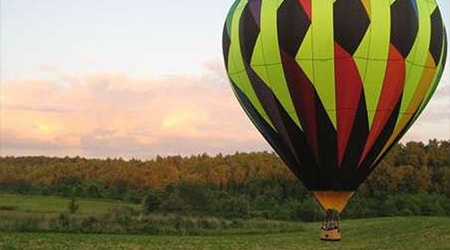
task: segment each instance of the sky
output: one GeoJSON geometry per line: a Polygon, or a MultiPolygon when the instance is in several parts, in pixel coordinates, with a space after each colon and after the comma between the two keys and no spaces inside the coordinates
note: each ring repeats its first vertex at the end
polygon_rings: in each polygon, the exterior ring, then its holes
{"type": "MultiPolygon", "coordinates": [[[[210,154],[270,150],[269,146],[244,114],[229,87],[222,60],[221,38],[224,19],[233,0],[158,1],[138,0],[123,1],[105,0],[0,0],[0,155],[32,155],[96,157],[151,158],[157,155],[187,155],[205,153],[210,154]]],[[[411,140],[450,139],[450,77],[448,67],[435,96],[422,116],[404,138],[404,142],[411,140]]],[[[437,0],[447,27],[450,27],[450,0],[437,0]]]]}

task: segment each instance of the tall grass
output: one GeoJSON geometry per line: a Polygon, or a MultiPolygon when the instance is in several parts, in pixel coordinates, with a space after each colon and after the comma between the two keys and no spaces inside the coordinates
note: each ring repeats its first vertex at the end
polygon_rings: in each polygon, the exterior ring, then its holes
{"type": "Polygon", "coordinates": [[[42,232],[87,233],[114,234],[138,234],[161,235],[198,235],[221,234],[233,234],[240,233],[244,234],[265,232],[269,233],[278,232],[286,232],[299,231],[303,230],[302,224],[298,223],[290,222],[261,219],[252,219],[248,220],[238,219],[229,220],[221,218],[200,216],[184,216],[172,214],[164,215],[155,214],[144,216],[137,211],[130,207],[124,206],[119,206],[111,208],[107,213],[87,215],[82,214],[56,213],[50,214],[28,213],[4,213],[0,222],[0,231],[15,232],[42,232]]]}

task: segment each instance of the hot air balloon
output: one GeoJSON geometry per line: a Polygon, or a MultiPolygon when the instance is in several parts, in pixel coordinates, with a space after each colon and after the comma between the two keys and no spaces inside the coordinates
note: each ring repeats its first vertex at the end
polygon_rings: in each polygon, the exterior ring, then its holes
{"type": "Polygon", "coordinates": [[[324,211],[325,217],[321,238],[325,240],[339,240],[341,236],[337,222],[338,216],[357,189],[394,145],[407,131],[422,112],[435,91],[445,66],[447,43],[445,30],[440,12],[435,0],[236,0],[229,11],[223,33],[223,49],[225,64],[234,93],[249,118],[284,162],[313,195],[324,211]]]}

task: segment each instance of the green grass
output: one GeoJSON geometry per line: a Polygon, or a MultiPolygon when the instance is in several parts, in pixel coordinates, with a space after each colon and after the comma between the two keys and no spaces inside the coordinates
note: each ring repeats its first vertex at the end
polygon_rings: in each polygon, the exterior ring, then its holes
{"type": "MultiPolygon", "coordinates": [[[[13,194],[0,194],[0,206],[14,207],[16,212],[48,213],[55,213],[68,212],[68,205],[70,198],[50,196],[15,195],[13,194]]],[[[105,213],[114,206],[127,205],[139,210],[140,205],[136,204],[131,204],[113,200],[89,199],[78,199],[78,203],[80,207],[79,214],[90,214],[105,213]]]]}
{"type": "Polygon", "coordinates": [[[306,230],[302,230],[298,232],[267,234],[241,234],[217,236],[144,236],[122,235],[93,235],[69,234],[0,233],[0,249],[115,249],[449,249],[450,243],[450,217],[393,217],[391,218],[376,218],[370,219],[348,220],[342,222],[343,238],[342,242],[321,242],[318,238],[320,225],[316,223],[308,223],[304,225],[306,230]]]}
{"type": "MultiPolygon", "coordinates": [[[[344,239],[340,242],[322,242],[318,239],[320,225],[316,223],[298,223],[298,230],[281,233],[271,233],[267,230],[259,228],[244,229],[232,229],[224,231],[222,235],[212,234],[208,236],[152,236],[118,235],[72,234],[42,233],[12,233],[0,232],[0,250],[7,249],[136,249],[450,249],[450,217],[394,217],[390,218],[379,218],[352,220],[344,220],[341,224],[344,239]]],[[[15,207],[15,211],[0,211],[0,221],[7,213],[25,214],[23,215],[41,214],[45,217],[47,214],[67,212],[69,198],[55,197],[0,194],[0,206],[15,207]]],[[[138,209],[139,205],[130,204],[109,200],[99,200],[79,199],[80,209],[79,213],[83,216],[108,212],[112,207],[120,205],[128,205],[138,209]]]]}

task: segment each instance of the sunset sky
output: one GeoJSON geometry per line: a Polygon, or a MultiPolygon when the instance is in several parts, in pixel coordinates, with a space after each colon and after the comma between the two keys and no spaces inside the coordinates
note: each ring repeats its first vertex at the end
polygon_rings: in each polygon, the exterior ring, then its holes
{"type": "MultiPolygon", "coordinates": [[[[28,155],[141,158],[151,158],[156,155],[197,154],[205,152],[209,154],[269,150],[269,146],[249,121],[235,99],[227,81],[222,60],[221,38],[224,19],[233,0],[154,1],[142,0],[119,1],[105,0],[0,0],[0,155],[28,155]]],[[[403,140],[450,139],[450,79],[448,63],[447,68],[434,98],[422,116],[408,133],[403,140]]],[[[450,27],[450,0],[437,0],[447,27],[450,27]]]]}

